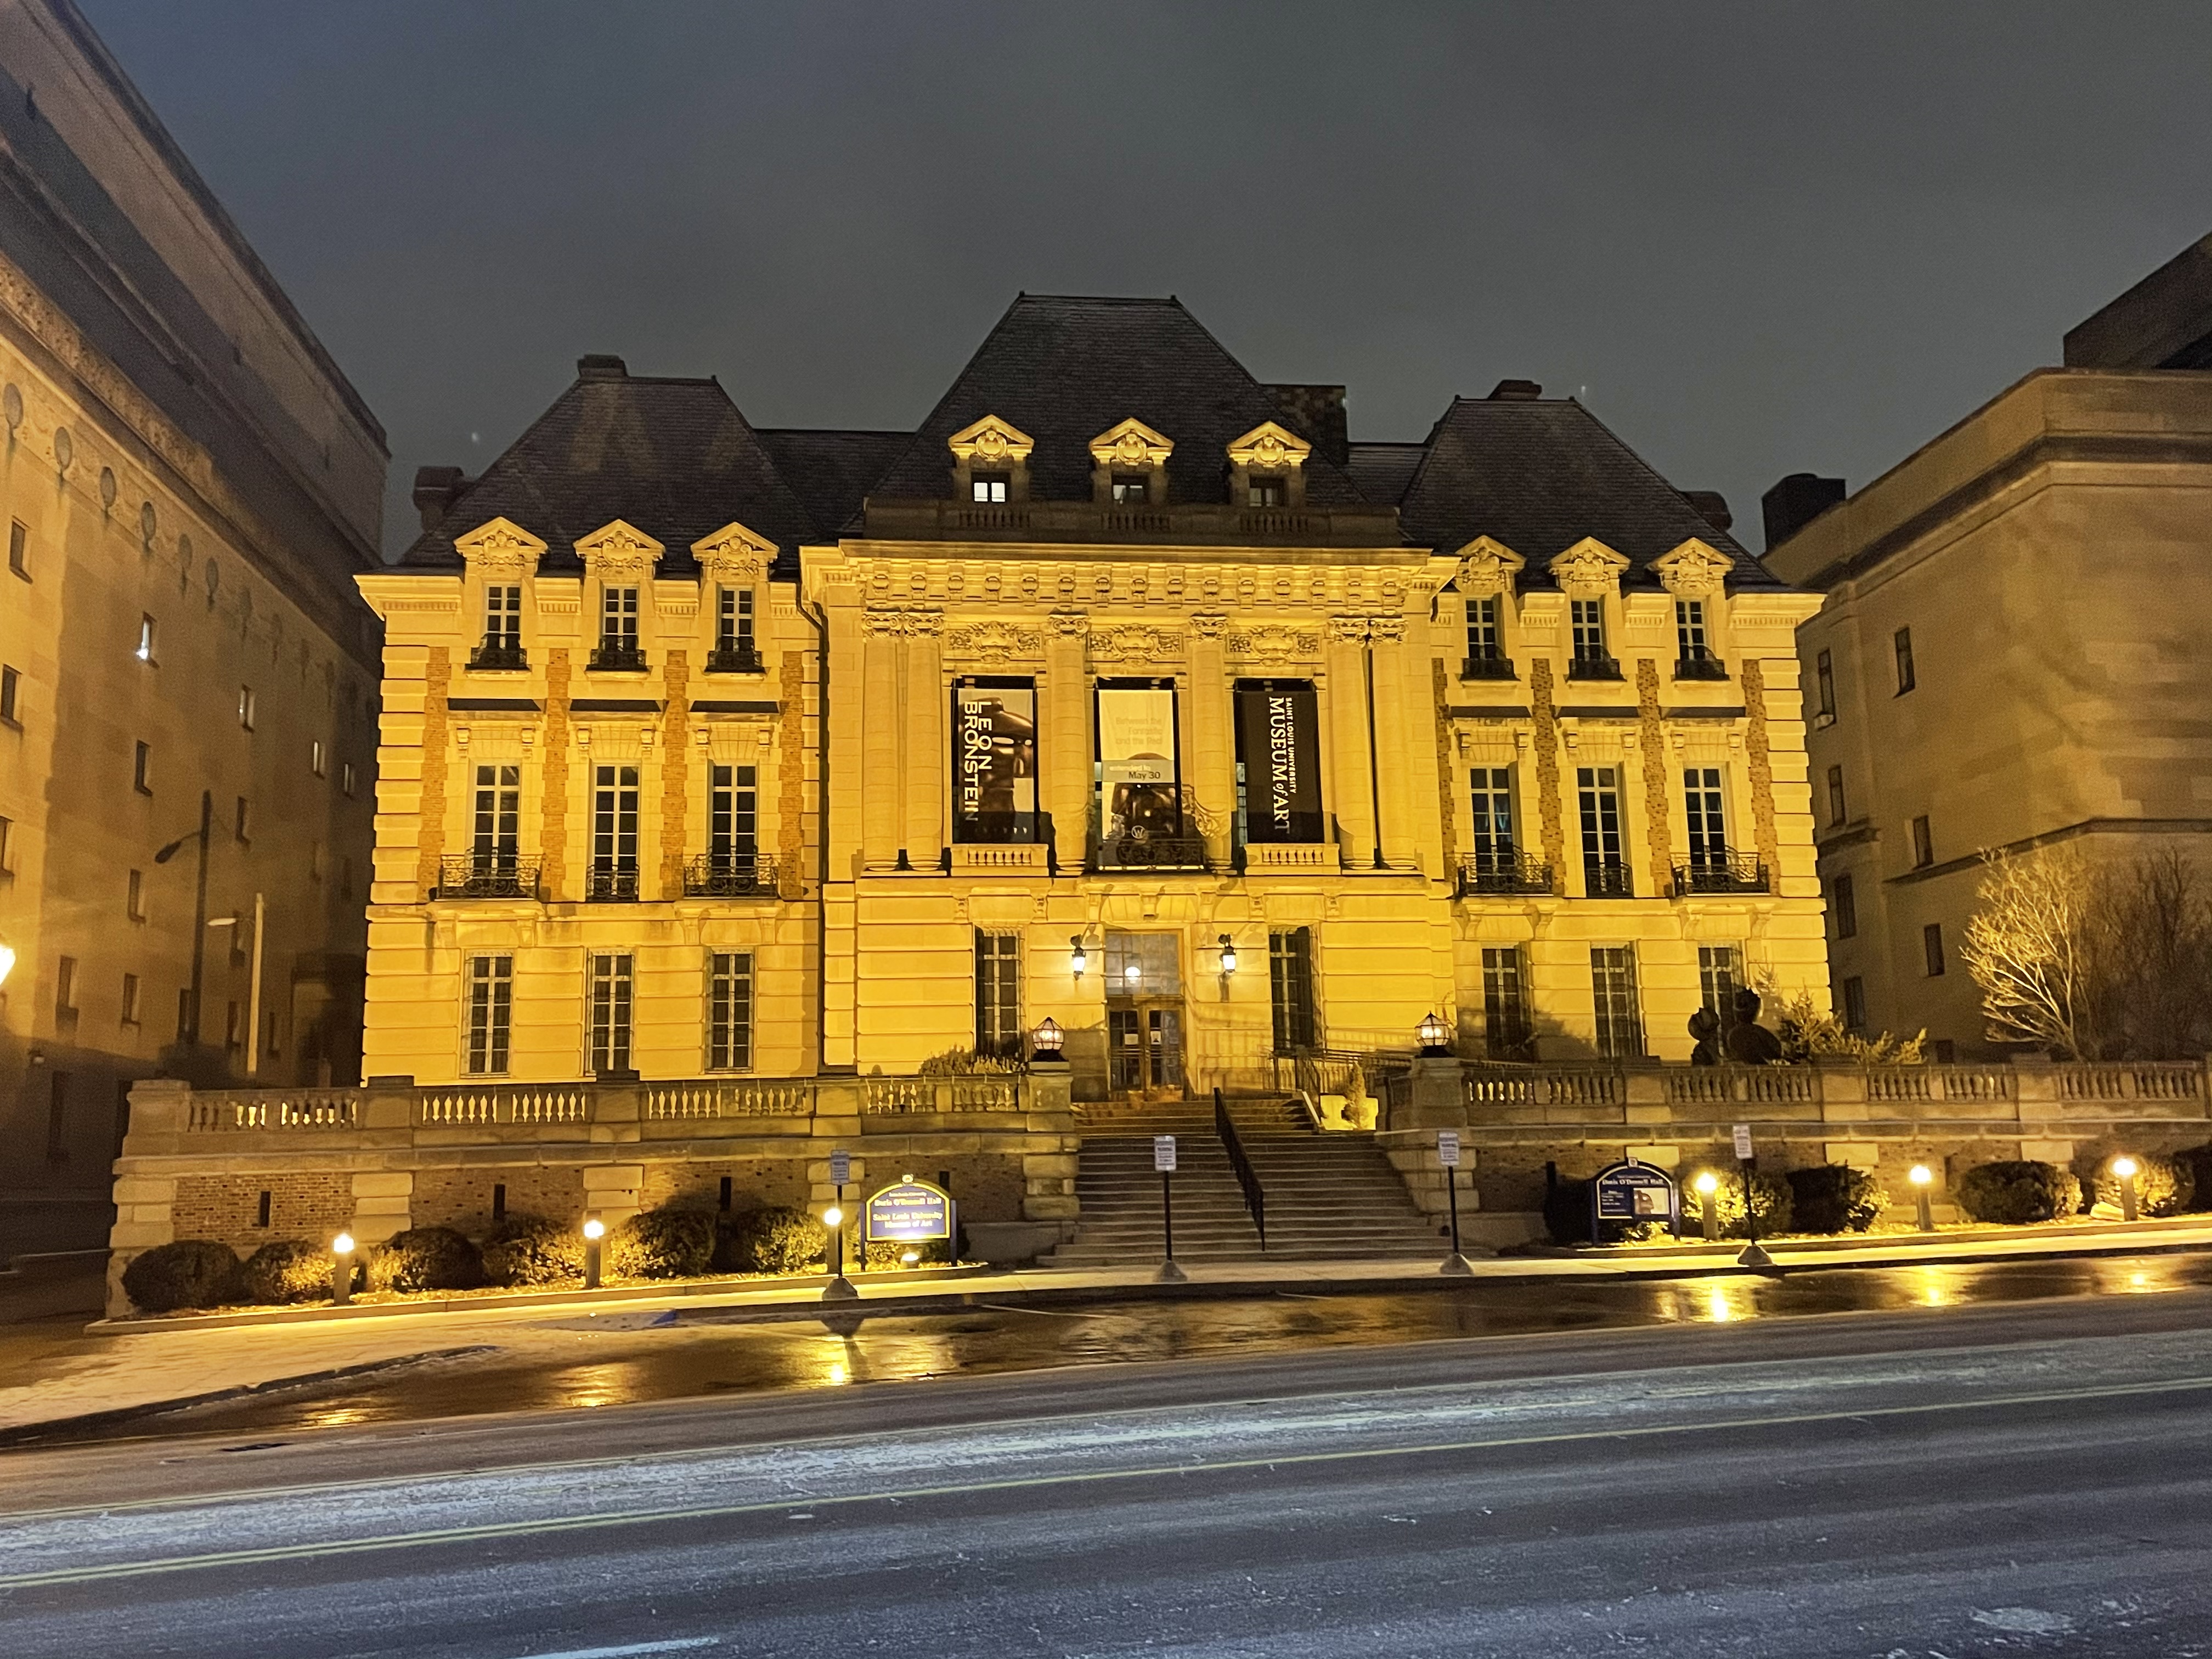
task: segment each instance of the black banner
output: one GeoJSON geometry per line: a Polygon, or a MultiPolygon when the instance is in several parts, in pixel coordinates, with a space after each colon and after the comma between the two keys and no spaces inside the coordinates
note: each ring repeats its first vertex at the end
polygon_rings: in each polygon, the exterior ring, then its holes
{"type": "Polygon", "coordinates": [[[1310,681],[1239,681],[1237,690],[1238,755],[1244,769],[1245,837],[1248,842],[1318,843],[1324,839],[1319,775],[1318,700],[1310,681]]]}
{"type": "Polygon", "coordinates": [[[952,692],[951,763],[953,778],[955,840],[963,842],[1026,842],[1036,840],[1036,696],[1032,681],[959,681],[952,692]]]}

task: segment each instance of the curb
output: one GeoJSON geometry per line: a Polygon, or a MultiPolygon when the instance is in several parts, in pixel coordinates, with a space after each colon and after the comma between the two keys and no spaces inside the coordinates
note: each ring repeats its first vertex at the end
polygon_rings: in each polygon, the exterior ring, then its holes
{"type": "MultiPolygon", "coordinates": [[[[2005,1255],[2073,1255],[2135,1248],[2172,1248],[2172,1236],[2187,1235],[2183,1243],[2212,1245],[2212,1215],[2193,1214],[2085,1227],[2042,1226],[2034,1231],[1992,1225],[1948,1229],[1929,1234],[1917,1232],[1763,1238],[1760,1243],[1771,1249],[1845,1252],[1915,1251],[1910,1260],[1948,1261],[1948,1248],[2007,1242],[2051,1248],[2008,1252],[2005,1255]],[[2131,1246],[2127,1240],[2146,1240],[2142,1247],[2131,1246]]],[[[1518,1248],[1512,1254],[1540,1259],[1635,1261],[1662,1250],[1672,1256],[1732,1260],[1745,1241],[1730,1239],[1706,1243],[1700,1237],[1662,1245],[1560,1245],[1534,1243],[1518,1248]]]]}
{"type": "Polygon", "coordinates": [[[204,1406],[358,1377],[442,1359],[467,1357],[496,1351],[491,1345],[472,1345],[368,1362],[204,1392],[198,1395],[16,1425],[0,1430],[0,1451],[47,1440],[83,1435],[147,1418],[204,1406]]]}

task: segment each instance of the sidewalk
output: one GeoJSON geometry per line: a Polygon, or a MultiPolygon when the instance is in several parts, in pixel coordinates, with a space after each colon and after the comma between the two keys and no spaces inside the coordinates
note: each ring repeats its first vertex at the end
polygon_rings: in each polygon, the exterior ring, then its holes
{"type": "MultiPolygon", "coordinates": [[[[1443,1277],[1437,1259],[1189,1264],[1186,1285],[1158,1285],[1152,1267],[976,1272],[928,1285],[854,1280],[860,1300],[824,1308],[821,1278],[775,1282],[731,1280],[550,1293],[101,1322],[85,1328],[54,1320],[0,1328],[0,1445],[33,1425],[108,1413],[140,1414],[244,1391],[331,1380],[337,1372],[455,1363],[459,1356],[495,1349],[509,1359],[562,1366],[608,1358],[607,1339],[635,1333],[702,1340],[733,1323],[772,1323],[818,1334],[824,1313],[864,1311],[876,1319],[957,1314],[979,1307],[1074,1307],[1255,1296],[1442,1291],[1485,1283],[1743,1275],[1733,1263],[1738,1244],[1627,1247],[1471,1261],[1471,1277],[1443,1277]]],[[[1908,1264],[1955,1264],[2212,1247],[2212,1214],[2135,1224],[2069,1223],[2037,1229],[1978,1229],[1778,1243],[1771,1249],[1781,1271],[1908,1264]]]]}

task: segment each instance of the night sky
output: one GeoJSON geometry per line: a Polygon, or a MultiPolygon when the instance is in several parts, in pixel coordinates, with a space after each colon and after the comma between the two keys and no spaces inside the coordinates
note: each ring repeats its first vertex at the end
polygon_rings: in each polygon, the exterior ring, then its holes
{"type": "Polygon", "coordinates": [[[568,380],[579,354],[611,350],[644,374],[717,374],[759,425],[915,425],[1017,291],[1178,295],[1261,379],[1346,382],[1354,437],[1419,439],[1455,392],[1480,395],[1506,376],[1581,398],[1681,488],[1723,489],[1755,549],[1758,494],[1787,471],[1843,473],[1856,488],[2058,350],[2063,331],[2212,228],[2212,5],[2049,4],[1621,4],[790,5],[79,0],[86,13],[387,427],[393,460],[386,545],[396,552],[413,532],[407,492],[418,464],[486,465],[568,380]]]}

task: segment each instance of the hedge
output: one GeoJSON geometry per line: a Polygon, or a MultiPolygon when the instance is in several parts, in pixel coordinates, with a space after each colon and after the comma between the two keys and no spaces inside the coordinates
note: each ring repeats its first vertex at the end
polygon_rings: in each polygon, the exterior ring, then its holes
{"type": "Polygon", "coordinates": [[[260,1246],[245,1262],[242,1271],[244,1300],[258,1304],[284,1304],[326,1299],[331,1292],[333,1256],[326,1247],[301,1240],[275,1241],[260,1246]]]}
{"type": "Polygon", "coordinates": [[[133,1258],[123,1273],[123,1285],[134,1305],[145,1313],[161,1313],[187,1309],[212,1307],[240,1300],[245,1290],[240,1260],[231,1247],[215,1241],[182,1240],[151,1248],[133,1258]]]}
{"type": "Polygon", "coordinates": [[[484,1240],[480,1257],[484,1278],[490,1285],[511,1288],[544,1286],[581,1279],[584,1263],[584,1243],[579,1228],[563,1226],[535,1215],[513,1214],[495,1224],[484,1240]]]}
{"type": "Polygon", "coordinates": [[[1958,1180],[1956,1194],[1960,1208],[1975,1222],[2014,1224],[2048,1221],[2073,1214],[2081,1207],[2081,1182],[2071,1172],[2050,1163],[2025,1160],[2002,1160],[1975,1166],[1958,1180]]]}
{"type": "Polygon", "coordinates": [[[448,1228],[431,1226],[402,1231],[374,1253],[368,1264],[368,1285],[370,1291],[402,1292],[477,1288],[484,1283],[484,1273],[479,1249],[464,1236],[448,1228]]]}
{"type": "Polygon", "coordinates": [[[731,1224],[730,1254],[734,1267],[743,1272],[787,1274],[824,1271],[829,1234],[818,1220],[805,1211],[790,1207],[771,1207],[739,1214],[731,1224]]]}
{"type": "Polygon", "coordinates": [[[641,1212],[616,1228],[608,1240],[607,1267],[611,1275],[627,1278],[669,1279],[696,1276],[708,1273],[716,1249],[716,1218],[708,1212],[664,1207],[641,1212]]]}
{"type": "Polygon", "coordinates": [[[1792,1224],[1799,1232],[1824,1235],[1867,1231],[1888,1201],[1870,1173],[1843,1164],[1828,1164],[1789,1171],[1786,1177],[1792,1196],[1792,1224]]]}
{"type": "MultiPolygon", "coordinates": [[[[1759,1235],[1762,1239],[1793,1230],[1795,1196],[1791,1182],[1783,1176],[1760,1171],[1752,1177],[1752,1200],[1757,1217],[1759,1235]]],[[[1751,1235],[1746,1214],[1744,1179],[1740,1165],[1707,1165],[1718,1180],[1715,1197],[1720,1231],[1723,1237],[1747,1238],[1751,1235]]],[[[1686,1168],[1680,1173],[1685,1237],[1701,1237],[1703,1197],[1695,1188],[1698,1168],[1686,1168]]]]}

